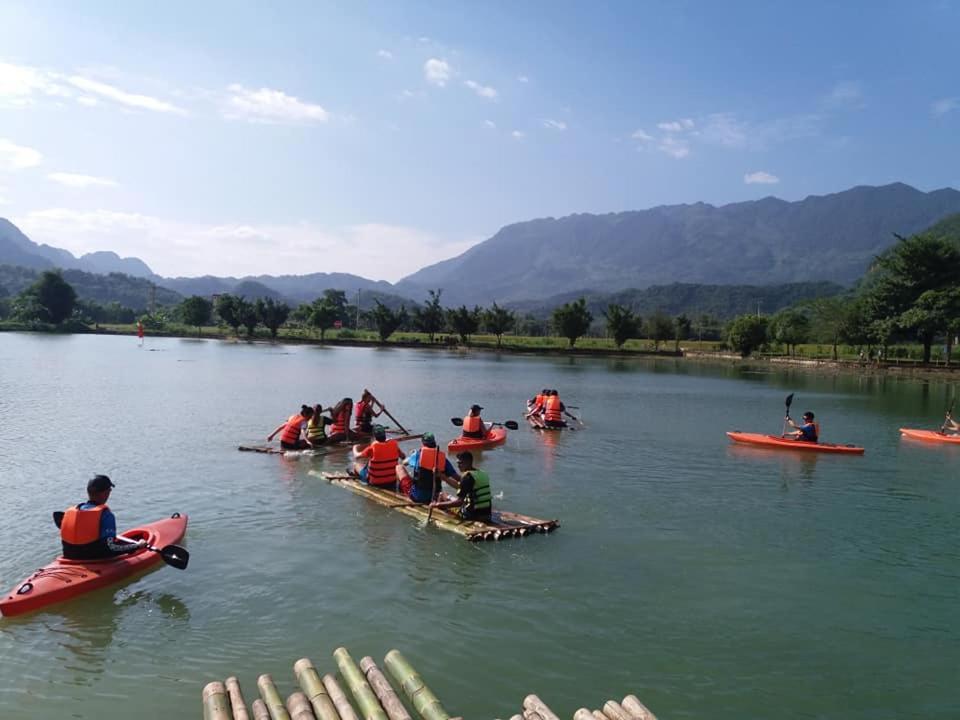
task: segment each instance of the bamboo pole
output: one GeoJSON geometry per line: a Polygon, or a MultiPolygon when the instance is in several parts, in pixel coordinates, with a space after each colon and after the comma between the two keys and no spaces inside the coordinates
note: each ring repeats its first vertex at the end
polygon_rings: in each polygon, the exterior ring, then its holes
{"type": "Polygon", "coordinates": [[[346,648],[340,647],[334,651],[333,656],[339,670],[362,713],[364,720],[388,720],[387,716],[367,681],[365,676],[356,664],[346,648]]]}
{"type": "Polygon", "coordinates": [[[286,708],[289,713],[292,720],[316,720],[311,704],[304,693],[300,692],[293,692],[287,699],[286,704],[286,708]]]}
{"type": "Polygon", "coordinates": [[[387,679],[379,669],[372,657],[367,656],[361,659],[359,669],[363,672],[386,712],[390,720],[413,720],[387,679]]]}
{"type": "Polygon", "coordinates": [[[606,715],[599,710],[592,710],[592,714],[595,720],[610,720],[606,715]]]}
{"type": "Polygon", "coordinates": [[[309,658],[301,658],[294,665],[294,672],[298,683],[303,691],[310,701],[315,715],[320,720],[341,720],[338,712],[327,691],[317,670],[309,658]]]}
{"type": "Polygon", "coordinates": [[[631,694],[624,697],[621,704],[628,713],[636,720],[658,720],[653,712],[648,709],[636,696],[631,694]]]}
{"type": "Polygon", "coordinates": [[[425,684],[420,676],[416,671],[398,650],[394,649],[387,653],[384,663],[389,673],[398,684],[423,720],[450,720],[450,716],[441,705],[438,699],[425,684]]]}
{"type": "Polygon", "coordinates": [[[530,694],[523,700],[523,707],[528,710],[534,711],[545,720],[559,720],[558,716],[535,694],[530,694]]]}
{"type": "Polygon", "coordinates": [[[365,392],[369,393],[374,402],[378,404],[381,408],[384,414],[386,414],[389,418],[395,422],[399,429],[403,431],[406,435],[408,433],[407,429],[401,424],[396,419],[376,397],[366,388],[363,388],[365,392]]]}
{"type": "Polygon", "coordinates": [[[207,684],[202,691],[203,713],[204,720],[232,720],[232,715],[224,684],[218,681],[214,681],[207,684]]]}
{"type": "Polygon", "coordinates": [[[632,720],[630,714],[617,702],[613,700],[609,700],[603,705],[603,713],[614,720],[632,720]]]}
{"type": "Polygon", "coordinates": [[[572,720],[595,720],[594,716],[588,709],[584,708],[579,708],[575,713],[572,720]]]}
{"type": "Polygon", "coordinates": [[[244,698],[238,680],[234,675],[226,679],[225,684],[234,720],[249,720],[249,716],[244,698]]]}
{"type": "Polygon", "coordinates": [[[523,716],[520,714],[516,714],[512,716],[511,716],[510,720],[523,720],[523,716]]]}
{"type": "Polygon", "coordinates": [[[328,674],[323,676],[322,681],[326,689],[342,720],[359,720],[357,715],[339,684],[332,675],[328,674]]]}
{"type": "Polygon", "coordinates": [[[283,700],[274,684],[271,675],[267,674],[263,674],[258,677],[257,682],[261,697],[269,712],[271,720],[291,720],[284,704],[283,700]]]}
{"type": "Polygon", "coordinates": [[[523,712],[523,720],[545,720],[535,711],[525,709],[523,712]]]}
{"type": "Polygon", "coordinates": [[[254,720],[271,720],[271,717],[266,705],[262,699],[258,698],[253,701],[251,707],[254,720]]]}

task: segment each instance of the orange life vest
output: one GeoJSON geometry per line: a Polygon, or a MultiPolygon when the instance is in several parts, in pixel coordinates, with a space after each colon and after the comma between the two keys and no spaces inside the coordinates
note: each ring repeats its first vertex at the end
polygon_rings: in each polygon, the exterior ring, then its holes
{"type": "Polygon", "coordinates": [[[477,415],[469,415],[469,414],[463,418],[462,430],[464,434],[471,433],[475,436],[479,433],[483,433],[484,429],[481,416],[477,415]]]}
{"type": "Polygon", "coordinates": [[[80,510],[78,506],[70,507],[64,514],[60,529],[62,541],[71,545],[86,545],[97,542],[100,538],[100,522],[103,512],[110,509],[105,505],[99,505],[87,510],[80,510]]]}
{"type": "Polygon", "coordinates": [[[302,423],[307,419],[298,413],[289,417],[281,433],[280,442],[291,445],[296,445],[300,439],[302,423]]]}
{"type": "Polygon", "coordinates": [[[562,404],[559,397],[560,396],[552,395],[546,398],[545,407],[545,420],[549,422],[558,422],[563,420],[561,406],[562,404]]]}
{"type": "Polygon", "coordinates": [[[446,465],[446,455],[437,448],[421,447],[419,454],[418,466],[419,470],[429,472],[435,475],[444,472],[446,465]]]}
{"type": "Polygon", "coordinates": [[[542,410],[544,406],[544,401],[545,399],[543,394],[538,394],[535,399],[533,407],[530,409],[535,410],[539,409],[542,410]]]}
{"type": "Polygon", "coordinates": [[[346,434],[348,425],[350,420],[350,411],[349,407],[344,407],[339,413],[332,418],[333,420],[330,431],[330,435],[346,434]]]}
{"type": "Polygon", "coordinates": [[[396,441],[392,439],[384,441],[374,441],[369,448],[371,452],[368,468],[368,484],[373,485],[394,485],[396,481],[396,465],[400,455],[399,447],[396,441]]]}

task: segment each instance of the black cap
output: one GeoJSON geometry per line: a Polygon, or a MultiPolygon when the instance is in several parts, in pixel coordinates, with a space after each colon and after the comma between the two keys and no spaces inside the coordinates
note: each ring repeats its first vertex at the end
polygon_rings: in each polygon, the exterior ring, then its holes
{"type": "Polygon", "coordinates": [[[815,418],[814,413],[809,411],[805,411],[807,412],[804,412],[802,417],[805,418],[810,418],[811,420],[815,418]]]}
{"type": "Polygon", "coordinates": [[[114,485],[108,476],[97,474],[87,483],[87,489],[88,493],[99,492],[115,487],[114,485]]]}
{"type": "Polygon", "coordinates": [[[463,451],[456,455],[458,462],[464,462],[472,464],[473,460],[473,454],[469,451],[463,451]]]}
{"type": "Polygon", "coordinates": [[[483,409],[482,407],[476,404],[475,404],[471,406],[470,410],[479,412],[483,409]]]}

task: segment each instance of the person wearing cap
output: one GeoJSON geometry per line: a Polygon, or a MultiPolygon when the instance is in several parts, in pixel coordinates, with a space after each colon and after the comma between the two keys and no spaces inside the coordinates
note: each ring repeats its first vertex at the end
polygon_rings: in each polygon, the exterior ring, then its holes
{"type": "Polygon", "coordinates": [[[459,481],[460,477],[448,458],[437,446],[435,437],[431,432],[423,433],[420,447],[405,459],[405,464],[397,466],[397,476],[401,492],[417,503],[428,504],[437,497],[443,480],[456,487],[455,481],[459,481]]]}
{"type": "Polygon", "coordinates": [[[490,520],[492,511],[492,496],[490,488],[489,476],[483,471],[473,466],[473,456],[471,452],[465,451],[457,454],[457,465],[460,472],[460,479],[455,484],[457,488],[456,498],[437,500],[432,506],[440,508],[457,508],[458,515],[465,520],[490,520]]]}
{"type": "Polygon", "coordinates": [[[802,414],[802,424],[797,424],[793,419],[788,416],[786,421],[797,430],[786,434],[796,440],[817,443],[819,438],[819,425],[815,420],[814,412],[807,411],[802,414]]]}
{"type": "Polygon", "coordinates": [[[487,436],[488,428],[484,423],[480,414],[483,408],[476,404],[471,406],[468,414],[463,418],[462,429],[462,437],[467,438],[476,438],[481,439],[487,436]]]}
{"type": "Polygon", "coordinates": [[[132,543],[117,540],[116,522],[115,517],[106,504],[114,485],[107,475],[95,475],[87,484],[88,501],[65,510],[60,526],[60,530],[64,557],[68,559],[81,560],[105,559],[133,552],[145,546],[147,541],[142,540],[132,543]]]}
{"type": "Polygon", "coordinates": [[[360,480],[372,486],[394,488],[398,482],[397,473],[398,462],[406,457],[395,439],[387,439],[385,428],[380,425],[374,425],[373,430],[374,441],[357,454],[357,458],[367,458],[369,462],[363,463],[357,462],[353,469],[360,480]]]}

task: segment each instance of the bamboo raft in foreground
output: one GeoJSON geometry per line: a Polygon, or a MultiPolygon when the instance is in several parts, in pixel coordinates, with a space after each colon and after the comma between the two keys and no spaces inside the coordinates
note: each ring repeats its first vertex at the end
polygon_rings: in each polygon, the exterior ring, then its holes
{"type": "MultiPolygon", "coordinates": [[[[349,450],[356,444],[357,437],[347,440],[323,445],[315,449],[290,450],[268,445],[253,445],[249,446],[243,445],[238,446],[238,451],[268,454],[279,454],[287,456],[322,456],[334,452],[349,450]]],[[[410,441],[421,438],[423,434],[407,434],[405,435],[396,435],[392,438],[398,442],[410,441]]],[[[365,443],[370,438],[361,438],[365,443]]]]}
{"type": "Polygon", "coordinates": [[[429,505],[413,503],[407,496],[385,489],[372,487],[347,474],[311,471],[312,475],[323,477],[331,483],[348,489],[377,503],[425,521],[429,515],[431,523],[444,530],[458,534],[471,541],[492,540],[520,537],[535,533],[548,533],[559,527],[559,519],[544,520],[513,512],[493,510],[491,521],[464,520],[454,513],[442,508],[434,508],[431,515],[429,505]]]}
{"type": "MultiPolygon", "coordinates": [[[[290,693],[285,701],[269,673],[260,675],[256,681],[260,697],[253,701],[249,712],[237,677],[229,677],[225,682],[213,681],[204,686],[202,694],[204,720],[281,720],[411,720],[464,720],[460,717],[453,718],[410,663],[398,650],[388,651],[383,664],[388,673],[383,673],[371,657],[363,657],[358,666],[345,647],[334,650],[333,654],[342,682],[332,674],[321,675],[309,658],[302,658],[293,665],[293,675],[301,690],[290,693]]],[[[621,702],[609,699],[600,710],[577,709],[572,720],[657,720],[655,715],[633,695],[626,695],[621,702]]],[[[559,716],[536,695],[530,694],[523,699],[521,711],[509,720],[559,720],[559,716]]]]}

